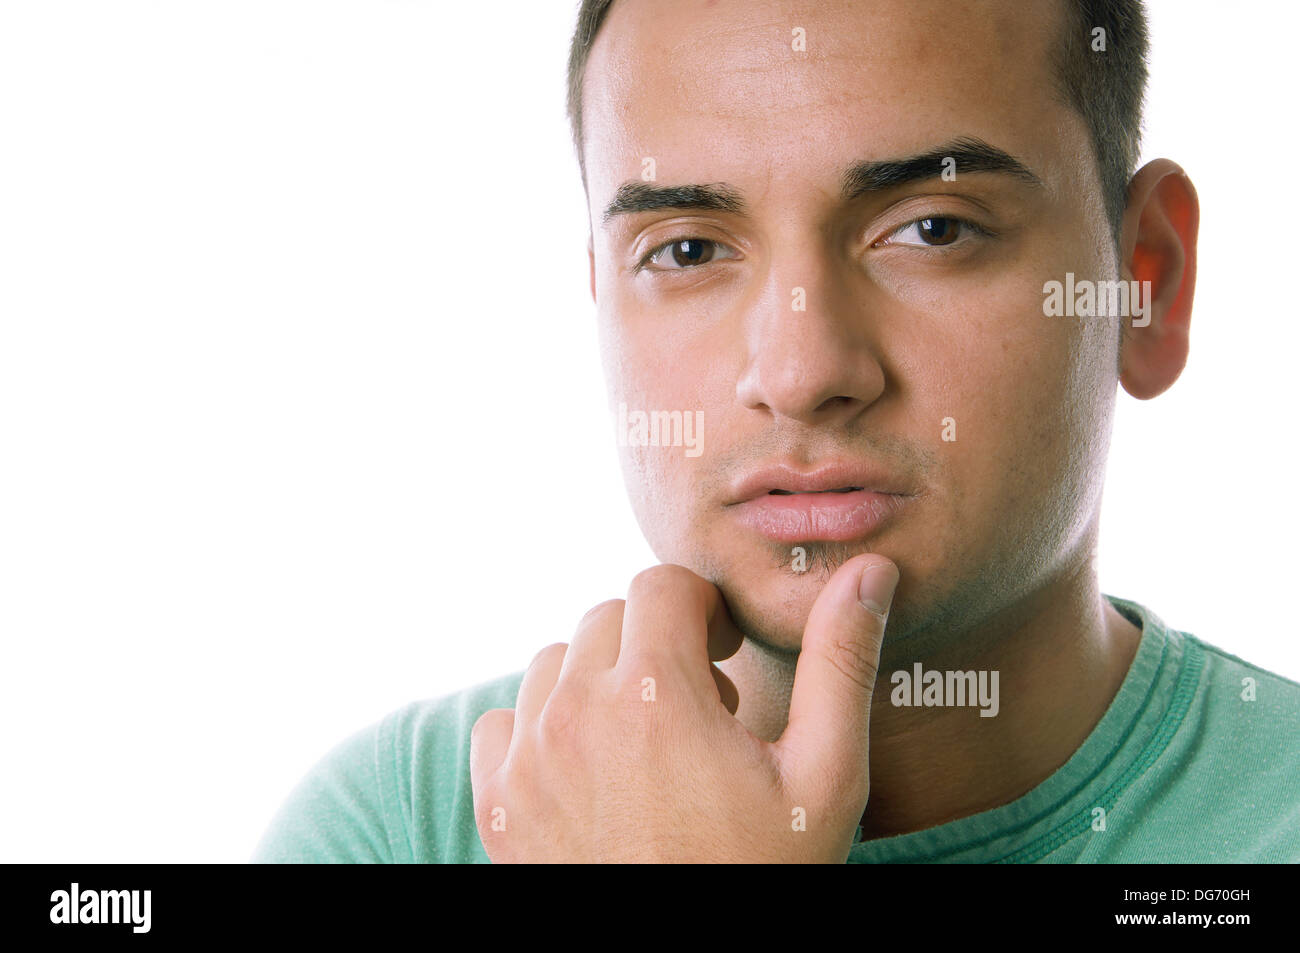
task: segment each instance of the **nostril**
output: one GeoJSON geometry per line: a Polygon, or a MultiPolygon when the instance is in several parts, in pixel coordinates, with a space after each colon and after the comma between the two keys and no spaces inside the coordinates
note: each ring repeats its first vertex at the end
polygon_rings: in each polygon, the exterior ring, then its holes
{"type": "Polygon", "coordinates": [[[856,402],[854,398],[846,396],[836,396],[827,399],[817,408],[818,412],[836,409],[856,402]]]}

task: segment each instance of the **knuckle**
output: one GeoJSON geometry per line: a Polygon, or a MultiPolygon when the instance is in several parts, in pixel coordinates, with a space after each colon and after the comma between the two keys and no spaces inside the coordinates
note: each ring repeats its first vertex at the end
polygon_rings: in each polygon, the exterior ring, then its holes
{"type": "Polygon", "coordinates": [[[538,731],[541,739],[548,746],[568,746],[574,744],[579,737],[584,723],[584,716],[580,708],[563,696],[552,695],[545,706],[538,720],[538,731]]]}
{"type": "Polygon", "coordinates": [[[485,724],[492,712],[488,711],[479,716],[474,722],[471,728],[470,735],[470,743],[472,748],[477,746],[477,741],[485,729],[485,724]]]}
{"type": "Polygon", "coordinates": [[[869,693],[873,692],[878,674],[878,660],[868,646],[860,641],[849,638],[839,638],[830,642],[827,649],[828,661],[839,671],[869,693]]]}
{"type": "Polygon", "coordinates": [[[682,566],[671,564],[661,564],[641,571],[633,579],[629,588],[629,600],[636,598],[652,598],[693,585],[697,577],[694,573],[682,566]]]}
{"type": "Polygon", "coordinates": [[[613,701],[620,708],[632,712],[640,712],[648,702],[659,700],[661,692],[666,686],[659,673],[646,666],[635,666],[615,671],[613,682],[613,701]]]}
{"type": "Polygon", "coordinates": [[[560,642],[555,642],[544,647],[535,654],[530,667],[534,667],[552,660],[561,661],[568,648],[568,643],[560,642]]]}
{"type": "Polygon", "coordinates": [[[514,709],[494,708],[483,712],[474,722],[471,728],[470,735],[471,745],[475,745],[477,740],[482,736],[483,732],[488,731],[494,723],[501,722],[513,718],[514,709]]]}
{"type": "Polygon", "coordinates": [[[604,601],[594,606],[585,613],[579,623],[578,628],[583,629],[600,623],[607,618],[619,617],[623,614],[625,603],[624,599],[615,598],[604,601]]]}
{"type": "Polygon", "coordinates": [[[675,686],[648,670],[622,673],[613,683],[614,696],[607,700],[608,708],[617,731],[624,756],[643,763],[649,753],[667,745],[670,750],[680,750],[680,746],[671,745],[670,740],[682,716],[675,686]]]}

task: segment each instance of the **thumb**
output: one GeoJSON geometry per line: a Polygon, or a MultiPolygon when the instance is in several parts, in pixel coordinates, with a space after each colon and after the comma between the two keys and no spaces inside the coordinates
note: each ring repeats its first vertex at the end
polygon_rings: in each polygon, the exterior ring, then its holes
{"type": "Polygon", "coordinates": [[[870,711],[888,613],[899,577],[896,565],[878,554],[864,554],[848,561],[833,575],[815,601],[806,624],[794,679],[787,727],[776,744],[790,768],[802,777],[838,788],[861,789],[865,804],[869,761],[868,733],[870,711]]]}

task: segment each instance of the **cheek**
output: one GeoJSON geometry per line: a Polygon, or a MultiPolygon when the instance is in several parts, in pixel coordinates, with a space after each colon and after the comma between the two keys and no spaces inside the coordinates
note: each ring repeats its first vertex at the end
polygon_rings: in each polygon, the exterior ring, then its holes
{"type": "Polygon", "coordinates": [[[617,287],[611,287],[611,292],[599,308],[599,337],[602,357],[612,405],[623,399],[630,407],[667,410],[701,409],[691,403],[707,369],[700,361],[705,351],[699,340],[698,325],[667,308],[658,308],[631,295],[618,293],[617,287]]]}
{"type": "Polygon", "coordinates": [[[689,459],[680,447],[620,446],[620,455],[629,501],[638,524],[647,542],[662,561],[689,564],[690,560],[685,554],[696,549],[692,541],[706,530],[694,506],[700,494],[698,488],[704,456],[689,459]]]}
{"type": "Polygon", "coordinates": [[[927,301],[926,311],[913,313],[912,329],[891,351],[900,356],[895,375],[905,391],[904,401],[920,423],[918,435],[942,454],[990,453],[1018,447],[1017,456],[1029,448],[1021,446],[1037,415],[1059,404],[1076,348],[1069,328],[1043,316],[1038,282],[1016,275],[984,287],[958,287],[938,300],[927,301]]]}
{"type": "Polygon", "coordinates": [[[700,498],[710,462],[716,459],[722,437],[717,405],[709,405],[705,386],[716,386],[718,369],[701,360],[704,350],[688,346],[648,320],[615,320],[602,314],[601,344],[612,422],[611,434],[616,442],[630,504],[646,540],[661,559],[678,562],[681,544],[700,530],[692,506],[700,498]]]}
{"type": "Polygon", "coordinates": [[[1077,371],[1086,342],[1083,329],[1044,316],[1037,269],[1031,279],[1019,274],[950,304],[952,320],[928,343],[917,342],[918,359],[905,370],[903,380],[910,380],[922,438],[934,449],[943,474],[938,483],[949,497],[941,503],[951,527],[960,527],[959,535],[967,541],[996,539],[1014,525],[1044,518],[1070,494],[1077,468],[1075,444],[1085,436],[1078,432],[1083,417],[1073,405],[1079,393],[1077,371]]]}
{"type": "Polygon", "coordinates": [[[1072,358],[1075,335],[1058,335],[1038,351],[1037,362],[1024,362],[1007,387],[998,390],[996,400],[1003,410],[996,426],[980,437],[989,449],[983,459],[969,460],[968,490],[983,497],[973,509],[985,513],[982,529],[992,550],[1001,550],[1005,564],[1021,560],[1039,571],[1070,545],[1089,521],[1099,500],[1093,485],[1104,461],[1095,461],[1091,407],[1081,408],[1075,402],[1087,396],[1073,385],[1072,358]]]}

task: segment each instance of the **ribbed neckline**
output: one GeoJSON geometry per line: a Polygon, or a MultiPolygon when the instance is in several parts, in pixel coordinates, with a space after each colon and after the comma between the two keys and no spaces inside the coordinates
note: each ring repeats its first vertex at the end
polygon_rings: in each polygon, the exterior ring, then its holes
{"type": "Polygon", "coordinates": [[[1167,628],[1159,617],[1135,602],[1107,595],[1114,608],[1142,629],[1139,646],[1125,678],[1102,718],[1068,761],[1034,788],[1011,803],[931,828],[854,845],[847,860],[851,863],[952,863],[1031,862],[1041,859],[1089,827],[1094,807],[1106,808],[1161,755],[1192,701],[1203,656],[1195,641],[1167,628]]]}

